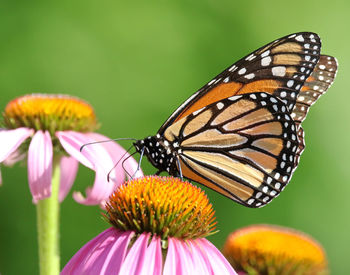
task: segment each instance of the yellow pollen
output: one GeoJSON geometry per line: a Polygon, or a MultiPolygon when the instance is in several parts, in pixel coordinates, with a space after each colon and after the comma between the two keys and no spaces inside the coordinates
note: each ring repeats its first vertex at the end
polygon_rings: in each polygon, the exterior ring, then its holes
{"type": "Polygon", "coordinates": [[[215,223],[214,211],[206,196],[202,190],[194,186],[188,182],[184,182],[177,178],[169,177],[148,176],[129,181],[117,189],[111,196],[106,206],[107,213],[106,216],[113,225],[122,230],[133,230],[139,233],[146,232],[151,232],[160,236],[165,239],[169,236],[183,239],[204,237],[212,233],[215,223]]]}
{"type": "Polygon", "coordinates": [[[93,131],[97,126],[97,120],[93,109],[89,104],[84,101],[74,97],[66,95],[33,94],[32,94],[19,97],[13,100],[8,103],[3,114],[5,124],[8,128],[29,127],[39,130],[47,130],[51,131],[60,130],[93,131]]]}
{"type": "MultiPolygon", "coordinates": [[[[295,268],[295,270],[302,270],[304,274],[324,274],[327,269],[327,261],[325,253],[321,245],[305,234],[291,229],[275,226],[264,225],[248,226],[231,234],[226,241],[223,252],[228,259],[236,268],[245,270],[251,268],[263,274],[267,270],[285,270],[295,268]]],[[[275,273],[278,274],[295,274],[286,272],[287,273],[275,273]]]]}

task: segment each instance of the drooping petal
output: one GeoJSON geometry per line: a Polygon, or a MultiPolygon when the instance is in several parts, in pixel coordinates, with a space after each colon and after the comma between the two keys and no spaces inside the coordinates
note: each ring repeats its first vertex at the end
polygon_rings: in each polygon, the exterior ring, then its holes
{"type": "Polygon", "coordinates": [[[235,271],[223,256],[210,242],[203,238],[185,241],[174,238],[168,238],[168,249],[164,267],[164,274],[171,275],[182,275],[189,274],[193,275],[210,274],[229,274],[236,275],[235,271]]]}
{"type": "Polygon", "coordinates": [[[78,169],[78,161],[72,157],[68,157],[64,156],[61,158],[60,165],[60,172],[61,170],[60,179],[60,180],[59,201],[62,202],[70,190],[73,183],[76,177],[76,176],[78,169]]]}
{"type": "Polygon", "coordinates": [[[126,255],[131,238],[134,236],[134,232],[130,231],[123,232],[119,231],[114,228],[109,228],[90,241],[77,252],[66,265],[60,275],[76,275],[80,274],[93,275],[97,274],[102,275],[117,274],[117,271],[120,270],[121,266],[126,255]]]}
{"type": "Polygon", "coordinates": [[[56,135],[66,152],[76,159],[85,166],[91,169],[94,169],[94,165],[91,161],[92,157],[95,152],[93,146],[89,146],[85,147],[83,151],[81,153],[80,150],[81,146],[91,141],[90,139],[86,138],[87,137],[83,134],[72,131],[57,131],[56,135]]]}
{"type": "MultiPolygon", "coordinates": [[[[86,198],[80,193],[74,193],[73,196],[76,201],[82,204],[89,205],[93,205],[98,204],[107,199],[117,186],[124,182],[125,177],[123,172],[119,171],[117,181],[113,180],[108,181],[106,177],[115,164],[114,158],[115,160],[119,157],[113,153],[120,154],[126,152],[119,149],[113,141],[114,145],[109,144],[109,145],[96,144],[84,147],[81,153],[80,150],[81,146],[85,144],[101,140],[101,139],[106,140],[107,138],[101,135],[95,134],[84,134],[71,131],[63,131],[55,133],[64,148],[70,155],[89,168],[94,170],[96,173],[95,179],[93,187],[86,190],[86,198]]],[[[117,176],[114,172],[111,176],[117,176]]],[[[110,178],[115,180],[115,177],[110,178]]]]}
{"type": "Polygon", "coordinates": [[[161,252],[160,237],[153,237],[151,243],[149,244],[150,233],[142,233],[135,242],[128,253],[118,274],[123,274],[136,275],[140,274],[145,275],[151,274],[158,275],[162,275],[162,254],[161,252]]]}
{"type": "Polygon", "coordinates": [[[169,238],[168,241],[168,251],[165,262],[164,267],[164,274],[175,275],[184,275],[189,273],[189,272],[194,275],[198,275],[195,273],[193,273],[193,265],[189,251],[184,247],[182,246],[181,241],[178,240],[174,238],[169,238]]]}
{"type": "Polygon", "coordinates": [[[35,133],[29,146],[28,155],[28,178],[30,190],[32,194],[34,203],[40,200],[50,197],[51,193],[52,166],[53,150],[52,141],[50,135],[48,131],[44,132],[40,130],[35,133]]]}
{"type": "Polygon", "coordinates": [[[31,135],[33,134],[33,129],[22,127],[23,128],[19,128],[12,130],[0,130],[0,162],[2,162],[14,152],[23,142],[25,140],[31,135]]]}
{"type": "Polygon", "coordinates": [[[107,181],[107,175],[110,169],[109,167],[113,167],[114,163],[108,152],[104,147],[97,145],[86,146],[80,153],[81,146],[87,143],[90,143],[96,141],[88,135],[72,131],[63,131],[61,132],[57,132],[56,135],[63,147],[70,155],[89,168],[95,171],[96,173],[95,179],[93,187],[86,190],[86,197],[85,199],[81,193],[74,193],[73,196],[76,201],[82,204],[89,205],[95,205],[108,198],[115,188],[115,183],[112,181],[107,181]]]}
{"type": "Polygon", "coordinates": [[[196,242],[199,251],[202,255],[203,258],[206,262],[208,267],[210,267],[212,271],[212,274],[228,274],[237,275],[237,273],[235,272],[230,264],[217,248],[210,242],[208,240],[204,238],[200,238],[200,239],[195,240],[192,242],[196,242]]]}
{"type": "Polygon", "coordinates": [[[2,163],[3,164],[6,166],[11,166],[25,158],[27,156],[27,152],[21,152],[21,150],[18,150],[17,148],[17,150],[11,153],[2,163]]]}
{"type": "MultiPolygon", "coordinates": [[[[190,240],[186,242],[186,245],[188,245],[192,253],[190,253],[192,259],[193,265],[196,269],[196,272],[199,274],[210,274],[212,270],[213,269],[209,266],[207,264],[200,251],[197,250],[200,249],[195,243],[195,241],[190,240]]],[[[211,274],[215,274],[214,272],[211,274]]]]}
{"type": "Polygon", "coordinates": [[[179,274],[181,273],[177,273],[177,268],[179,259],[177,258],[177,254],[174,243],[171,237],[168,240],[168,246],[167,253],[164,265],[164,274],[170,275],[174,275],[179,274]]]}
{"type": "Polygon", "coordinates": [[[177,252],[177,256],[180,260],[178,262],[177,270],[177,274],[182,274],[184,275],[189,273],[187,272],[189,272],[194,275],[198,275],[201,274],[197,272],[196,266],[194,266],[191,255],[192,253],[196,253],[196,251],[190,251],[189,247],[188,246],[185,242],[177,240],[178,239],[173,239],[174,245],[177,252]]]}
{"type": "MultiPolygon", "coordinates": [[[[112,141],[108,142],[100,143],[99,145],[103,146],[109,153],[114,162],[114,166],[118,162],[120,163],[113,169],[115,181],[119,184],[124,182],[125,178],[125,172],[128,177],[132,176],[133,178],[142,177],[143,175],[141,168],[137,169],[138,167],[138,162],[121,146],[115,142],[112,141]]],[[[96,133],[89,133],[88,135],[92,137],[96,141],[105,141],[110,139],[103,135],[96,133]]],[[[111,170],[114,167],[110,167],[111,170]]]]}

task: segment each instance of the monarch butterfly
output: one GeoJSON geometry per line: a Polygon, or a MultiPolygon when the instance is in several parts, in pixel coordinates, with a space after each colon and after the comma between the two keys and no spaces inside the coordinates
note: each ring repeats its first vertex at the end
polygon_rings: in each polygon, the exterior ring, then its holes
{"type": "Polygon", "coordinates": [[[184,177],[204,185],[245,206],[257,208],[266,205],[285,188],[298,164],[300,156],[304,149],[304,133],[301,125],[310,107],[327,90],[334,80],[337,69],[337,60],[332,56],[320,55],[321,41],[317,34],[309,32],[301,32],[292,34],[276,40],[262,47],[233,64],[205,85],[179,106],[160,128],[155,136],[151,136],[133,143],[138,153],[145,154],[151,163],[158,169],[158,174],[165,170],[171,175],[184,177]]]}

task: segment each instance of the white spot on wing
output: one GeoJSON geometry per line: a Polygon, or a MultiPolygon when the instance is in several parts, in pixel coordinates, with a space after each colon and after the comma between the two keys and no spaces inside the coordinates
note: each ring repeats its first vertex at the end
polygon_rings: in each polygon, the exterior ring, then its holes
{"type": "Polygon", "coordinates": [[[265,57],[269,55],[270,53],[270,51],[269,50],[265,51],[265,52],[261,54],[261,57],[265,57]]]}
{"type": "Polygon", "coordinates": [[[296,40],[300,42],[304,42],[304,39],[302,35],[299,35],[295,37],[296,40]]]}
{"type": "Polygon", "coordinates": [[[268,66],[271,62],[272,60],[270,56],[266,56],[268,57],[264,57],[261,61],[261,65],[264,66],[268,66]]]}
{"type": "Polygon", "coordinates": [[[240,75],[244,74],[246,72],[246,68],[243,68],[239,70],[238,73],[240,75]]]}
{"type": "Polygon", "coordinates": [[[255,76],[255,74],[253,73],[249,73],[251,74],[245,75],[245,78],[249,79],[253,79],[255,76]]]}
{"type": "Polygon", "coordinates": [[[218,102],[216,105],[219,110],[221,110],[224,106],[225,105],[221,102],[218,102]]]}
{"type": "Polygon", "coordinates": [[[285,76],[286,72],[286,67],[282,66],[276,66],[278,67],[273,67],[272,69],[272,73],[274,76],[278,76],[282,77],[285,76]]]}

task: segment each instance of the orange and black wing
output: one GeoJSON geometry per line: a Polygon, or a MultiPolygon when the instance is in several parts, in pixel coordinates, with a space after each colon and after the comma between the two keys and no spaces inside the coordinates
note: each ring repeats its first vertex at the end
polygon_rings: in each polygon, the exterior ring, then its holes
{"type": "Polygon", "coordinates": [[[163,136],[171,143],[177,142],[180,149],[178,156],[183,176],[205,185],[230,198],[246,206],[253,207],[261,207],[269,202],[280,193],[289,181],[294,169],[298,146],[296,126],[282,101],[267,93],[262,92],[233,96],[212,104],[177,121],[166,129],[163,136]]]}
{"type": "Polygon", "coordinates": [[[320,58],[320,53],[321,43],[318,35],[310,32],[302,32],[289,35],[274,41],[264,46],[243,58],[225,70],[196,92],[177,109],[167,120],[158,131],[160,135],[173,123],[210,104],[235,95],[257,92],[266,92],[279,98],[286,104],[289,114],[294,107],[300,90],[313,71],[320,58]]]}

